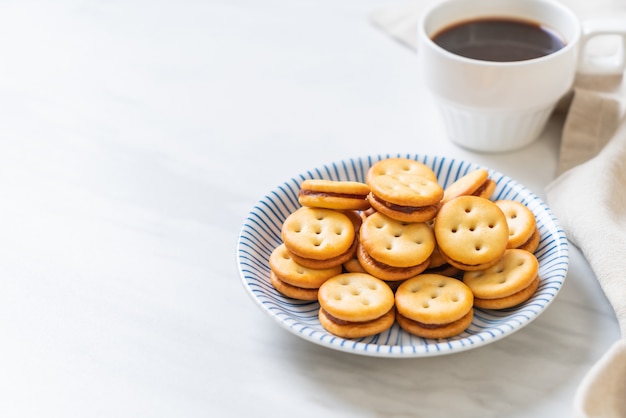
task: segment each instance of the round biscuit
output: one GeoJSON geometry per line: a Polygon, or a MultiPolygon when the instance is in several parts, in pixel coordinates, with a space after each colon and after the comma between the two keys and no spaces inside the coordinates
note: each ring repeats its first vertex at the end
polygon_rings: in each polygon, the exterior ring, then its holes
{"type": "Polygon", "coordinates": [[[443,189],[439,184],[435,174],[431,168],[422,163],[413,160],[401,158],[390,158],[378,162],[371,166],[366,175],[366,182],[370,188],[372,194],[386,202],[398,205],[419,207],[429,205],[438,204],[443,196],[443,189]]]}
{"type": "Polygon", "coordinates": [[[509,237],[506,219],[501,209],[490,200],[475,196],[460,196],[449,201],[441,207],[434,223],[434,230],[437,243],[442,254],[450,261],[454,261],[455,266],[461,265],[472,266],[489,264],[500,258],[506,249],[509,237]]]}
{"type": "Polygon", "coordinates": [[[281,237],[288,250],[299,257],[316,260],[323,260],[339,256],[349,250],[355,239],[355,232],[353,223],[346,215],[338,211],[322,208],[301,207],[289,215],[282,224],[281,237]]]}
{"type": "Polygon", "coordinates": [[[372,194],[386,202],[398,205],[416,207],[438,204],[443,196],[443,190],[437,181],[425,176],[398,172],[377,176],[373,176],[369,183],[372,194]]]}
{"type": "Polygon", "coordinates": [[[313,269],[325,269],[341,265],[350,259],[355,256],[358,243],[358,239],[354,239],[353,243],[349,249],[345,252],[337,256],[321,260],[313,259],[302,257],[290,251],[290,255],[294,261],[302,266],[307,267],[313,269]]]}
{"type": "Polygon", "coordinates": [[[463,274],[463,281],[471,290],[476,298],[487,299],[503,298],[514,294],[525,288],[537,277],[539,265],[537,258],[531,253],[527,251],[518,249],[507,249],[498,263],[488,269],[475,271],[468,271],[463,274]]]}
{"type": "Polygon", "coordinates": [[[332,316],[340,320],[354,322],[361,322],[373,320],[379,318],[388,312],[394,306],[394,295],[388,285],[381,280],[365,273],[343,273],[327,280],[320,288],[318,294],[318,299],[321,307],[332,316]]]}
{"type": "Polygon", "coordinates": [[[433,230],[425,223],[415,223],[403,222],[392,219],[379,212],[368,217],[361,226],[359,238],[361,244],[367,253],[376,260],[392,267],[409,267],[418,265],[430,258],[435,246],[435,240],[433,230]]]}
{"type": "Polygon", "coordinates": [[[474,298],[474,305],[479,308],[484,309],[490,309],[495,310],[512,308],[528,300],[537,290],[539,283],[539,277],[537,276],[527,287],[512,295],[506,297],[493,299],[488,299],[474,298]]]}
{"type": "Polygon", "coordinates": [[[392,307],[389,311],[379,318],[373,320],[362,322],[356,322],[338,321],[330,317],[328,313],[320,308],[318,315],[321,325],[329,332],[335,335],[345,338],[362,338],[368,336],[375,335],[388,329],[395,323],[395,309],[392,307]]]}
{"type": "Polygon", "coordinates": [[[334,266],[329,268],[321,269],[314,269],[303,266],[297,263],[293,258],[283,242],[274,249],[269,258],[269,265],[271,269],[278,277],[282,281],[293,286],[309,289],[317,289],[329,278],[341,273],[342,269],[341,265],[334,266]]]}
{"type": "Polygon", "coordinates": [[[295,286],[289,284],[283,281],[272,271],[270,271],[270,282],[273,287],[280,293],[285,296],[293,299],[302,300],[313,301],[317,300],[318,296],[318,289],[308,289],[295,286]]]}
{"type": "Polygon", "coordinates": [[[447,263],[455,268],[459,271],[463,272],[467,271],[471,271],[484,270],[491,267],[499,262],[500,258],[495,258],[485,263],[479,264],[465,264],[457,261],[450,258],[446,255],[442,253],[442,256],[446,259],[447,263]]]}
{"type": "Polygon", "coordinates": [[[372,177],[377,176],[386,175],[394,173],[402,173],[419,175],[428,177],[436,181],[437,179],[436,175],[430,167],[420,162],[414,160],[403,158],[387,158],[374,163],[366,173],[366,184],[372,177]]]}
{"type": "Polygon", "coordinates": [[[466,330],[470,325],[473,319],[474,311],[472,307],[462,318],[448,324],[434,326],[421,323],[405,317],[398,313],[396,315],[396,321],[401,328],[407,332],[424,338],[434,339],[445,338],[449,338],[457,335],[466,330]]]}
{"type": "Polygon", "coordinates": [[[368,184],[352,181],[338,181],[318,179],[305,180],[301,183],[298,198],[300,204],[304,206],[325,208],[339,210],[367,210],[370,206],[367,197],[370,190],[368,184]]]}
{"type": "Polygon", "coordinates": [[[393,267],[377,261],[368,254],[360,243],[359,243],[356,254],[359,262],[364,270],[373,276],[388,282],[395,282],[407,279],[423,272],[429,266],[429,259],[415,266],[407,267],[393,267]]]}
{"type": "Polygon", "coordinates": [[[507,248],[518,248],[529,240],[536,229],[536,221],[533,212],[521,202],[510,200],[498,200],[494,202],[502,211],[506,218],[509,231],[509,236],[507,248]]]}
{"type": "Polygon", "coordinates": [[[448,324],[463,318],[473,306],[473,293],[463,282],[451,277],[435,274],[422,274],[404,281],[395,292],[395,302],[397,311],[406,318],[425,324],[448,324]]]}
{"type": "Polygon", "coordinates": [[[379,199],[371,193],[367,196],[371,206],[374,210],[384,214],[393,219],[405,222],[427,222],[432,220],[436,216],[440,206],[439,204],[435,204],[418,207],[412,207],[396,205],[391,205],[379,199]]]}
{"type": "Polygon", "coordinates": [[[442,204],[456,197],[473,194],[488,180],[488,171],[484,169],[480,168],[466,174],[459,178],[444,189],[444,195],[442,199],[442,204]]]}

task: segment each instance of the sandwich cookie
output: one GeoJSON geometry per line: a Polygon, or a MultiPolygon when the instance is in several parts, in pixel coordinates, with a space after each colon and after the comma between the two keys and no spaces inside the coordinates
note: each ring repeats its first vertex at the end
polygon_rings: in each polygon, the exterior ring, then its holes
{"type": "Polygon", "coordinates": [[[320,208],[301,207],[289,215],[282,224],[281,237],[287,249],[296,263],[309,268],[323,269],[339,265],[348,260],[355,254],[357,243],[355,229],[352,221],[345,214],[335,210],[320,208]]]}
{"type": "Polygon", "coordinates": [[[495,190],[497,183],[488,177],[488,170],[480,168],[468,173],[461,177],[444,189],[444,195],[442,199],[442,204],[443,204],[456,197],[467,195],[472,195],[489,199],[495,190]]]}
{"type": "Polygon", "coordinates": [[[538,247],[540,240],[540,233],[536,224],[536,220],[532,211],[521,202],[510,200],[498,200],[493,202],[502,210],[506,217],[509,230],[509,238],[507,248],[517,248],[524,249],[530,252],[534,253],[538,247]]]}
{"type": "Polygon", "coordinates": [[[437,213],[444,191],[438,183],[435,173],[427,166],[414,160],[399,158],[392,158],[379,161],[370,168],[366,175],[366,181],[370,188],[368,199],[374,209],[396,220],[407,222],[423,222],[433,219],[437,213]]]}
{"type": "Polygon", "coordinates": [[[340,265],[324,269],[311,269],[300,265],[294,261],[284,244],[282,244],[275,248],[271,255],[269,260],[270,272],[270,281],[274,288],[282,294],[288,297],[301,300],[317,300],[318,290],[321,285],[328,279],[341,273],[342,269],[340,265]]]}
{"type": "Polygon", "coordinates": [[[474,196],[460,196],[449,201],[441,207],[434,224],[434,233],[442,256],[453,266],[465,271],[474,270],[483,270],[497,263],[504,253],[507,246],[509,235],[506,218],[501,209],[490,200],[474,196]]]}
{"type": "Polygon", "coordinates": [[[302,181],[298,196],[299,203],[304,206],[324,208],[340,210],[367,210],[370,206],[367,197],[369,193],[369,186],[363,183],[351,181],[343,181],[321,180],[314,179],[302,181]]]}
{"type": "Polygon", "coordinates": [[[463,281],[471,290],[474,295],[474,305],[479,308],[490,309],[503,309],[515,306],[529,299],[537,290],[539,281],[538,274],[538,260],[532,253],[519,249],[508,249],[500,261],[495,265],[483,271],[464,272],[463,281]]]}
{"type": "Polygon", "coordinates": [[[320,309],[318,314],[321,325],[329,332],[335,335],[346,338],[360,338],[380,333],[390,328],[395,321],[394,295],[391,289],[383,281],[368,274],[360,273],[344,273],[329,279],[321,285],[318,294],[320,309]]]}
{"type": "Polygon", "coordinates": [[[378,211],[366,218],[361,227],[359,237],[359,245],[357,251],[357,257],[362,267],[370,274],[386,281],[394,281],[403,280],[423,272],[429,266],[429,260],[435,246],[435,238],[432,229],[425,223],[404,222],[393,219],[378,211]]]}
{"type": "Polygon", "coordinates": [[[421,337],[434,339],[451,337],[459,334],[468,328],[473,318],[473,295],[470,289],[462,282],[454,278],[436,274],[422,274],[404,281],[395,292],[396,320],[401,328],[410,333],[421,337]]]}

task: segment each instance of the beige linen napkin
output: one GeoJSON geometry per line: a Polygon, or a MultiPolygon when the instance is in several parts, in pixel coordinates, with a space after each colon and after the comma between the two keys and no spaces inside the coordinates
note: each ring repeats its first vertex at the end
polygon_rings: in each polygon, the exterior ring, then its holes
{"type": "MultiPolygon", "coordinates": [[[[615,311],[622,336],[588,373],[579,386],[574,403],[576,417],[626,417],[626,124],[622,123],[606,145],[592,158],[564,172],[547,187],[548,203],[562,225],[570,242],[580,248],[593,270],[604,292],[615,311]]],[[[603,97],[593,97],[588,103],[578,104],[581,114],[573,113],[568,114],[565,127],[571,130],[576,125],[586,123],[585,128],[577,131],[575,138],[582,146],[567,148],[569,138],[563,137],[561,154],[571,158],[570,162],[585,158],[586,154],[595,154],[601,145],[594,141],[599,137],[592,135],[617,122],[609,117],[615,110],[606,111],[603,97]],[[582,112],[583,104],[597,103],[596,108],[586,107],[587,112],[582,112]]],[[[585,91],[585,100],[592,94],[585,91]]],[[[608,106],[612,107],[616,104],[610,101],[608,106]]],[[[572,106],[577,105],[575,96],[572,106]]]]}
{"type": "MultiPolygon", "coordinates": [[[[563,100],[557,112],[566,112],[563,127],[557,177],[546,189],[549,205],[560,221],[570,242],[580,248],[593,270],[603,290],[616,313],[622,336],[588,373],[579,386],[574,401],[575,416],[581,418],[613,418],[626,417],[626,123],[622,123],[626,91],[621,76],[578,76],[571,94],[563,100]]],[[[417,25],[424,2],[415,1],[375,11],[370,17],[373,24],[402,44],[416,51],[417,25]]]]}

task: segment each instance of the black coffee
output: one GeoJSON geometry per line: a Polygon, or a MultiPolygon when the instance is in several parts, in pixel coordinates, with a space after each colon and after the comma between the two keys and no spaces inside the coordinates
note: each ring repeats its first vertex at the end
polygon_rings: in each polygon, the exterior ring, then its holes
{"type": "Polygon", "coordinates": [[[548,55],[564,47],[566,43],[558,34],[546,27],[527,21],[493,18],[465,21],[446,28],[433,36],[432,40],[441,47],[457,55],[478,60],[502,62],[520,61],[532,59],[548,55]]]}

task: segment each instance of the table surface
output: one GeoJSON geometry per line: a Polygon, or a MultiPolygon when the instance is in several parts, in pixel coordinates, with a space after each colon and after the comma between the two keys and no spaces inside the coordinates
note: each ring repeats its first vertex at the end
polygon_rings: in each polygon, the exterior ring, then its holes
{"type": "MultiPolygon", "coordinates": [[[[399,2],[368,0],[325,1],[249,0],[99,2],[71,0],[54,2],[4,1],[0,6],[0,309],[0,416],[5,417],[343,417],[568,417],[576,387],[589,368],[619,336],[616,319],[589,266],[577,249],[571,245],[569,274],[558,297],[538,319],[509,337],[474,350],[432,358],[390,359],[354,355],[311,344],[282,329],[253,303],[240,281],[235,255],[238,232],[249,210],[268,191],[294,175],[329,162],[371,154],[414,153],[450,156],[485,165],[508,175],[545,199],[544,187],[555,178],[562,119],[554,118],[536,143],[508,154],[482,154],[463,150],[447,141],[440,116],[418,78],[417,56],[372,26],[370,12],[399,2]]],[[[594,11],[618,7],[615,2],[594,2],[594,11]]]]}

